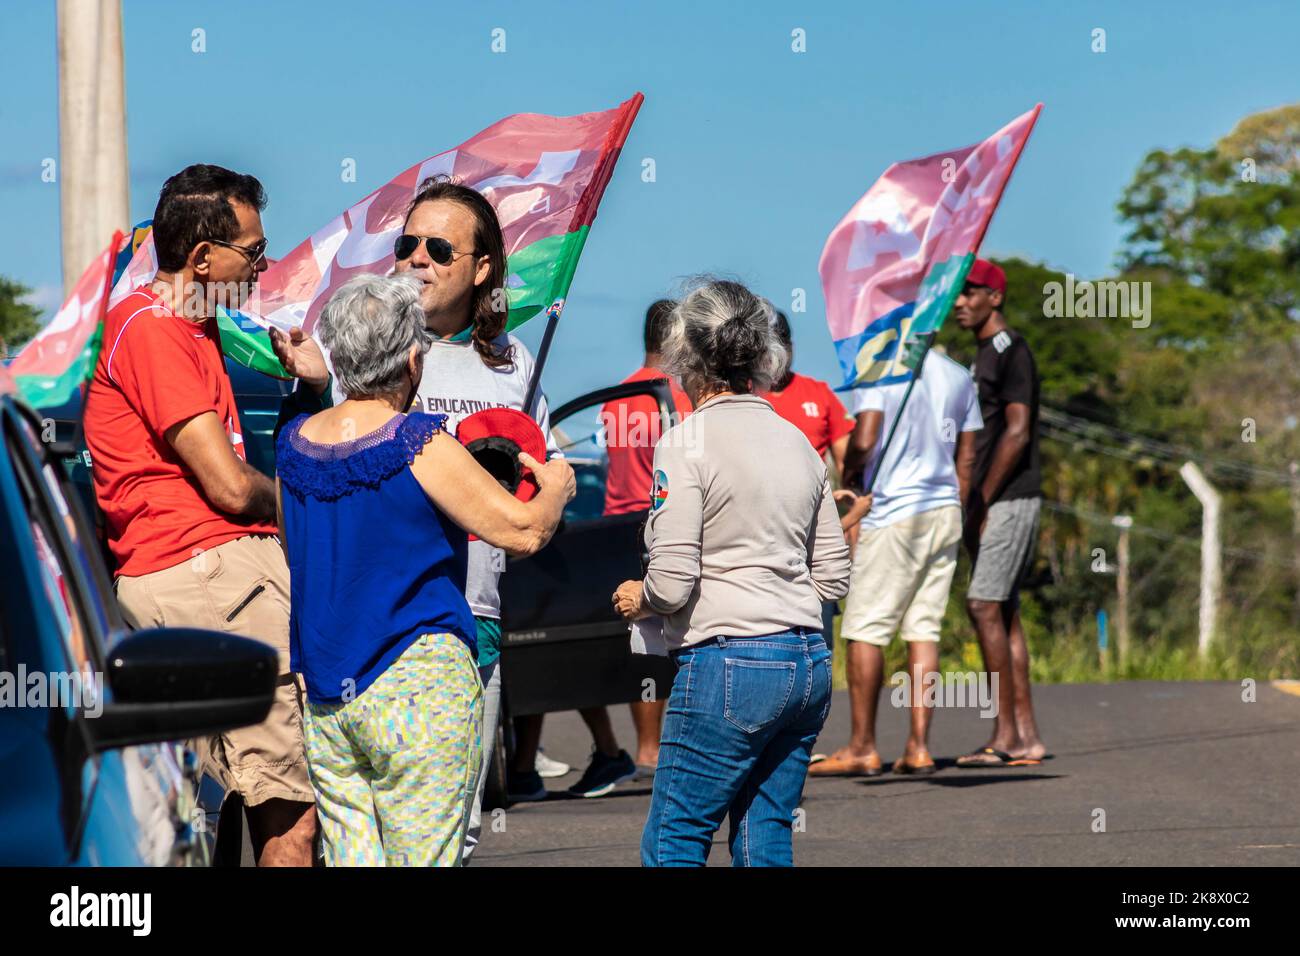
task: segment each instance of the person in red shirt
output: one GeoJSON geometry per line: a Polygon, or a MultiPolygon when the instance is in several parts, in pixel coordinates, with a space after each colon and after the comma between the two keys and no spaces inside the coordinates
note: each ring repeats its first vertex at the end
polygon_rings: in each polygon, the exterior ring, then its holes
{"type": "MultiPolygon", "coordinates": [[[[652,480],[653,449],[661,434],[660,407],[652,397],[644,395],[612,400],[603,405],[600,417],[607,454],[605,516],[649,511],[652,480]]],[[[642,367],[624,379],[624,383],[661,379],[668,381],[678,422],[693,410],[690,401],[677,383],[658,368],[664,331],[676,303],[665,299],[654,302],[646,312],[644,331],[645,358],[642,367]]],[[[637,737],[635,777],[641,779],[652,776],[657,763],[666,699],[628,703],[637,737]]],[[[532,768],[541,731],[541,714],[516,718],[516,767],[532,768]]],[[[578,711],[596,740],[614,738],[607,707],[598,706],[578,711]]]]}
{"type": "Polygon", "coordinates": [[[791,355],[791,368],[782,381],[777,383],[771,391],[762,395],[782,417],[802,430],[820,456],[830,452],[835,474],[842,482],[844,461],[849,439],[854,428],[854,420],[834,393],[828,383],[793,372],[793,348],[790,326],[784,313],[777,311],[774,326],[777,335],[791,355]]]}
{"type": "MultiPolygon", "coordinates": [[[[774,385],[772,390],[762,395],[781,417],[798,427],[808,438],[817,453],[824,458],[829,450],[835,478],[842,486],[846,477],[843,472],[846,453],[855,422],[827,383],[794,372],[792,335],[788,320],[783,312],[777,311],[773,326],[778,338],[790,353],[791,363],[784,379],[774,385]]],[[[833,619],[838,611],[838,602],[827,602],[823,608],[824,634],[829,647],[832,642],[833,619]]]]}
{"type": "MultiPolygon", "coordinates": [[[[623,514],[649,510],[652,484],[654,446],[661,436],[661,417],[658,403],[645,395],[613,400],[603,406],[601,416],[608,458],[604,515],[623,514]]],[[[677,383],[659,368],[664,334],[676,303],[666,298],[653,302],[646,312],[643,335],[645,355],[642,367],[624,379],[623,383],[664,379],[669,386],[678,423],[692,411],[691,401],[677,383]]],[[[667,698],[648,701],[633,701],[629,705],[637,739],[636,761],[639,777],[652,776],[657,765],[663,720],[667,698]]]]}
{"type": "Polygon", "coordinates": [[[101,348],[85,400],[84,426],[97,502],[104,515],[109,545],[117,564],[114,585],[125,620],[133,627],[195,627],[237,633],[271,644],[280,654],[282,675],[270,713],[264,723],[193,742],[205,770],[244,799],[258,865],[311,865],[316,822],[302,731],[300,678],[288,672],[289,574],[278,538],[275,483],[247,463],[233,391],[224,364],[214,308],[239,306],[267,265],[260,211],[267,201],[257,178],[210,165],[193,165],[166,180],[151,226],[159,266],[155,279],[135,289],[106,315],[101,348]]]}
{"type": "MultiPolygon", "coordinates": [[[[661,434],[661,418],[658,404],[652,397],[643,395],[611,400],[602,407],[601,417],[608,458],[604,515],[615,515],[648,510],[652,481],[653,449],[661,434]]],[[[668,383],[678,422],[692,411],[690,399],[675,381],[658,368],[663,334],[675,303],[661,298],[647,309],[644,330],[645,357],[643,366],[623,380],[621,384],[662,379],[668,383]]]]}

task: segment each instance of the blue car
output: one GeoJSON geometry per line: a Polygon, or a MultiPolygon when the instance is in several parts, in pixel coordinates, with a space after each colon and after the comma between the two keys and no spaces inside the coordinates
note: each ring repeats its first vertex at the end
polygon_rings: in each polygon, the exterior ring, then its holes
{"type": "Polygon", "coordinates": [[[278,665],[275,651],[253,640],[195,629],[127,630],[118,613],[110,579],[85,505],[70,481],[65,462],[80,456],[76,434],[35,412],[0,381],[0,579],[0,865],[201,865],[210,861],[212,831],[197,803],[198,779],[192,756],[180,741],[262,721],[270,709],[278,665]]]}

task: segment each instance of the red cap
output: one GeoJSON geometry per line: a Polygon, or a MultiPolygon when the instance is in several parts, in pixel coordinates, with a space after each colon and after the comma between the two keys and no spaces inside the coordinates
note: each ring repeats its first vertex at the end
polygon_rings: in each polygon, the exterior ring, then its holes
{"type": "Polygon", "coordinates": [[[531,417],[519,410],[507,408],[490,408],[475,413],[462,420],[457,430],[457,438],[484,467],[521,501],[528,501],[537,493],[538,489],[533,473],[518,462],[517,455],[522,451],[542,463],[546,456],[546,442],[540,428],[531,417]]]}
{"type": "Polygon", "coordinates": [[[972,265],[966,278],[966,282],[976,285],[987,287],[1005,294],[1006,290],[1006,279],[1004,271],[997,265],[987,260],[977,258],[972,265]]]}

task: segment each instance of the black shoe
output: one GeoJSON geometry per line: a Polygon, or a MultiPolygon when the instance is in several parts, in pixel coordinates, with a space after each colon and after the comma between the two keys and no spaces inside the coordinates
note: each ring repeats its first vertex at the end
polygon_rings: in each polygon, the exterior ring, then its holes
{"type": "Polygon", "coordinates": [[[618,783],[634,778],[637,772],[636,764],[626,751],[620,750],[616,757],[608,757],[597,751],[593,753],[591,762],[579,781],[568,790],[572,794],[587,798],[603,796],[611,792],[618,783]]]}
{"type": "Polygon", "coordinates": [[[507,774],[507,796],[509,801],[513,803],[543,801],[548,798],[548,792],[539,774],[534,771],[518,771],[510,770],[507,774]]]}

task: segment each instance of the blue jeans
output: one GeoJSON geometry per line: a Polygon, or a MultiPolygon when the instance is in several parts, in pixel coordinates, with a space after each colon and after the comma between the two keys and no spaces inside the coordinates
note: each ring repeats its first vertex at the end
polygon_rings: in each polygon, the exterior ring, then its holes
{"type": "Polygon", "coordinates": [[[811,750],[827,716],[831,699],[831,655],[819,631],[801,629],[761,637],[719,638],[674,654],[678,667],[665,716],[660,755],[649,813],[640,848],[644,866],[704,866],[716,831],[730,817],[729,846],[734,866],[792,866],[792,819],[801,797],[811,750]]]}

